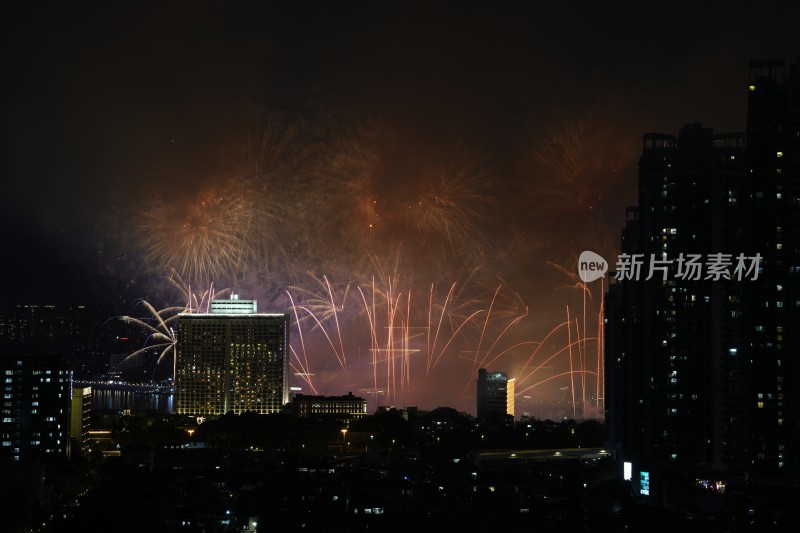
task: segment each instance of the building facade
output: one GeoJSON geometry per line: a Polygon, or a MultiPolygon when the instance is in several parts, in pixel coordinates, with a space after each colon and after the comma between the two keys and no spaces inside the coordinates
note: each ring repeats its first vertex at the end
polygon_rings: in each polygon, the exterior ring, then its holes
{"type": "Polygon", "coordinates": [[[748,285],[746,335],[748,380],[745,415],[751,476],[796,478],[800,472],[800,334],[796,326],[800,323],[800,56],[790,65],[783,59],[757,60],[750,63],[747,126],[749,179],[747,192],[750,200],[746,223],[748,250],[763,254],[763,270],[758,280],[748,285]]]}
{"type": "Polygon", "coordinates": [[[73,387],[72,392],[70,426],[70,434],[72,441],[72,455],[86,455],[89,450],[89,434],[91,418],[91,407],[92,391],[91,387],[73,387]]]}
{"type": "Polygon", "coordinates": [[[515,378],[509,378],[507,382],[507,409],[506,414],[512,417],[512,420],[515,416],[515,378]]]}
{"type": "Polygon", "coordinates": [[[341,421],[357,420],[366,416],[367,412],[367,400],[349,393],[342,396],[323,396],[298,394],[294,396],[291,404],[291,412],[302,418],[332,418],[341,421]]]}
{"type": "Polygon", "coordinates": [[[505,421],[508,414],[508,378],[506,374],[502,372],[487,372],[487,369],[479,369],[477,384],[477,418],[482,421],[505,421]]]}
{"type": "Polygon", "coordinates": [[[710,129],[694,123],[683,128],[678,135],[645,133],[639,165],[639,207],[629,211],[622,244],[622,255],[642,261],[640,272],[610,284],[606,307],[606,354],[609,397],[607,401],[609,427],[618,449],[618,456],[649,476],[651,486],[657,486],[665,473],[680,471],[691,475],[724,467],[742,456],[745,434],[740,414],[744,399],[743,282],[689,270],[692,258],[702,269],[711,254],[723,254],[731,261],[744,250],[744,237],[741,221],[745,199],[745,146],[743,133],[717,135],[710,129]]]}
{"type": "Polygon", "coordinates": [[[791,481],[800,471],[800,339],[796,324],[800,323],[800,60],[788,65],[785,59],[752,60],[749,75],[746,147],[740,134],[719,136],[698,125],[688,126],[677,136],[647,133],[639,166],[639,206],[630,210],[622,241],[623,254],[665,255],[674,260],[682,253],[728,253],[735,267],[737,254],[759,258],[759,265],[744,279],[688,279],[678,277],[679,264],[672,263],[667,280],[613,282],[606,300],[607,425],[621,460],[628,463],[635,483],[640,474],[657,493],[667,472],[679,473],[688,479],[711,471],[731,479],[746,479],[752,485],[791,481]]]}
{"type": "Polygon", "coordinates": [[[55,461],[68,459],[70,451],[70,412],[72,392],[72,372],[59,356],[2,356],[0,360],[0,372],[3,382],[2,416],[0,420],[0,459],[15,461],[55,461]]]}
{"type": "Polygon", "coordinates": [[[210,313],[183,313],[179,316],[176,379],[176,411],[180,414],[215,417],[230,412],[236,413],[253,412],[263,414],[280,412],[288,401],[289,314],[257,314],[255,301],[236,300],[236,308],[232,312],[228,304],[215,306],[213,301],[210,313]]]}

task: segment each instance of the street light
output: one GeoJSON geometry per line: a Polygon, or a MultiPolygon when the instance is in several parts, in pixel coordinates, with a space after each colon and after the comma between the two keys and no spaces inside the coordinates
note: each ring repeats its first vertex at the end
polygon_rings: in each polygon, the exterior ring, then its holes
{"type": "Polygon", "coordinates": [[[343,443],[346,442],[346,434],[348,430],[345,428],[341,429],[341,430],[343,437],[343,443]]]}

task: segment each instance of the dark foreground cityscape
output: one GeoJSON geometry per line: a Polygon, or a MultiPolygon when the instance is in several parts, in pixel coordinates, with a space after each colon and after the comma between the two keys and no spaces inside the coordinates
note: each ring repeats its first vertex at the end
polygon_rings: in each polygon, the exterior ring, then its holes
{"type": "MultiPolygon", "coordinates": [[[[565,76],[561,69],[576,55],[569,41],[553,45],[552,63],[524,63],[548,75],[502,79],[522,62],[472,41],[485,27],[480,10],[451,33],[421,23],[420,45],[399,17],[386,35],[365,23],[394,14],[389,6],[346,6],[313,16],[294,8],[253,8],[271,24],[268,31],[235,4],[220,11],[229,24],[215,46],[177,60],[167,50],[195,50],[208,27],[177,33],[166,23],[154,42],[127,13],[115,22],[138,38],[128,41],[103,28],[66,40],[63,56],[53,40],[18,57],[37,58],[64,86],[49,94],[46,75],[19,58],[10,70],[27,80],[16,89],[21,102],[48,101],[85,132],[118,122],[133,132],[74,154],[43,132],[14,134],[14,146],[53,144],[47,166],[3,151],[3,171],[20,182],[4,188],[3,229],[8,291],[0,298],[0,532],[160,532],[369,531],[716,532],[797,531],[800,513],[800,57],[750,56],[737,84],[713,96],[721,102],[747,98],[744,117],[705,101],[668,107],[661,88],[640,84],[630,106],[692,109],[703,115],[669,117],[683,126],[667,132],[635,131],[635,199],[622,194],[625,157],[610,159],[611,129],[588,136],[580,121],[536,139],[538,148],[511,162],[524,119],[514,82],[542,87],[569,101],[604,90],[625,92],[638,78],[610,64],[565,76]],[[145,112],[150,98],[169,109],[217,102],[220,116],[239,106],[233,87],[175,74],[214,71],[198,58],[213,62],[219,73],[274,91],[282,112],[256,114],[256,129],[238,153],[212,157],[203,152],[213,113],[183,120],[178,135],[145,112]],[[24,208],[41,200],[43,221],[93,187],[112,190],[76,246],[63,224],[41,256],[35,254],[32,228],[8,228],[24,208]],[[114,159],[110,146],[132,159],[159,153],[167,180],[86,179],[77,176],[114,159]],[[84,166],[40,198],[26,197],[21,168],[44,173],[79,158],[84,166]],[[63,272],[64,292],[50,300],[35,282],[60,242],[76,262],[63,272]],[[486,161],[460,143],[467,123],[492,151],[486,161]],[[200,184],[202,169],[217,157],[234,178],[200,184]],[[447,166],[436,155],[440,136],[459,140],[447,166]],[[401,120],[444,110],[448,125],[401,120]],[[743,131],[717,131],[709,116],[745,125],[743,131]],[[176,288],[183,301],[160,308],[155,304],[176,288]],[[110,66],[98,76],[88,65],[99,58],[110,66]],[[153,76],[128,86],[138,68],[153,76]],[[127,97],[156,95],[128,108],[127,97]],[[192,84],[203,98],[175,90],[192,84]],[[145,189],[145,204],[134,202],[136,188],[145,189]],[[454,116],[467,107],[474,122],[454,116]],[[533,166],[530,176],[513,168],[533,166]]],[[[686,66],[668,74],[700,95],[716,71],[701,53],[676,63],[642,53],[611,44],[633,66],[686,66]]],[[[486,40],[533,48],[512,16],[504,14],[486,40]]],[[[723,56],[724,40],[712,46],[688,31],[674,49],[723,56]]],[[[80,10],[64,9],[41,23],[63,35],[61,16],[86,29],[80,10]]],[[[21,39],[40,17],[5,32],[21,39]]],[[[569,19],[592,36],[602,26],[569,19]]],[[[753,30],[752,42],[773,34],[753,30]]],[[[199,8],[203,22],[218,17],[199,8]]]]}

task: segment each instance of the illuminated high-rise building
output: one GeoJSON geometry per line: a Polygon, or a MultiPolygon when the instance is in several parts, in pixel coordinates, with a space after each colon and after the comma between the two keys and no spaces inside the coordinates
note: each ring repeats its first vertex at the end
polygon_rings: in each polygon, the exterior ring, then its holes
{"type": "Polygon", "coordinates": [[[92,391],[91,387],[74,387],[72,390],[71,413],[70,435],[72,439],[72,453],[74,456],[87,454],[89,450],[89,439],[88,441],[91,412],[91,403],[92,391]]]}
{"type": "Polygon", "coordinates": [[[515,378],[510,378],[507,382],[507,414],[513,418],[515,415],[515,378]]]}
{"type": "Polygon", "coordinates": [[[238,413],[251,412],[263,414],[280,412],[288,401],[288,376],[289,314],[258,314],[256,300],[240,300],[235,296],[228,300],[212,301],[211,313],[183,313],[179,315],[176,379],[176,413],[198,416],[219,416],[228,412],[238,413]]]}

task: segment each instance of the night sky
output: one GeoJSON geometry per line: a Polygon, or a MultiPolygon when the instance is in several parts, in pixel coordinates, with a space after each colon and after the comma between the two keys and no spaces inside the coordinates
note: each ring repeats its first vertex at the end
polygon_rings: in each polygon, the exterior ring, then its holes
{"type": "MultiPolygon", "coordinates": [[[[490,279],[503,279],[529,308],[530,322],[519,336],[538,339],[558,322],[577,293],[562,288],[573,282],[553,264],[574,272],[572,259],[585,247],[614,252],[627,206],[636,202],[636,162],[643,132],[676,133],[686,123],[701,122],[719,132],[745,130],[748,60],[765,57],[793,57],[800,53],[799,6],[789,1],[748,3],[533,2],[525,9],[489,5],[364,2],[318,8],[307,3],[225,2],[165,6],[155,3],[34,6],[19,2],[4,13],[2,182],[3,304],[93,302],[124,310],[138,296],[166,305],[162,265],[156,266],[143,250],[141,223],[152,206],[190,202],[243,168],[241,145],[274,123],[294,133],[282,139],[296,149],[270,177],[269,190],[293,203],[272,214],[291,221],[270,239],[280,239],[284,267],[217,281],[243,292],[261,286],[259,309],[282,305],[286,286],[308,286],[306,273],[336,275],[341,282],[370,274],[364,264],[352,264],[365,234],[355,198],[367,188],[388,224],[368,246],[389,270],[386,248],[403,242],[403,276],[415,289],[448,279],[461,280],[479,262],[490,279]],[[442,244],[409,233],[419,229],[401,215],[415,192],[454,160],[472,173],[467,197],[469,225],[461,233],[475,237],[475,243],[461,243],[457,259],[425,259],[442,244]],[[566,172],[559,155],[577,158],[580,172],[571,191],[554,190],[548,173],[566,172]]],[[[340,385],[324,391],[342,393],[362,383],[355,368],[340,385]]],[[[519,369],[519,357],[505,366],[519,369]]]]}

